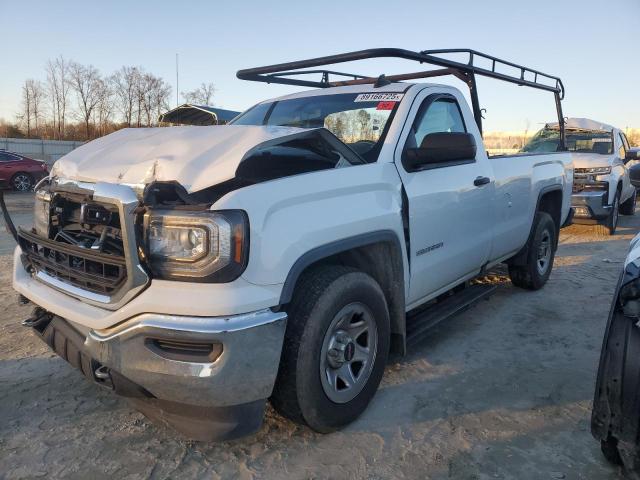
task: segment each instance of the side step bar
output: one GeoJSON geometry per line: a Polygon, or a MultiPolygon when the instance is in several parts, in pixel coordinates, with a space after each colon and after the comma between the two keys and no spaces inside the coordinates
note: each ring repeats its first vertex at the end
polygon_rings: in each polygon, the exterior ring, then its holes
{"type": "Polygon", "coordinates": [[[462,312],[481,299],[486,298],[496,290],[497,286],[488,284],[476,284],[466,287],[461,290],[425,307],[409,313],[406,320],[407,336],[406,342],[408,347],[415,345],[427,337],[430,329],[450,317],[462,312]]]}

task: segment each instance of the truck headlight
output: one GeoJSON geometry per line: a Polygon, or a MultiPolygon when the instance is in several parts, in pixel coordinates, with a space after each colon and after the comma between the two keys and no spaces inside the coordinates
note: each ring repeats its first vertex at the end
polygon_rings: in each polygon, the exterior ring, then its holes
{"type": "Polygon", "coordinates": [[[198,212],[175,210],[151,210],[144,215],[144,236],[145,254],[153,274],[160,278],[186,281],[207,282],[228,282],[237,278],[245,268],[248,254],[248,221],[245,213],[240,211],[202,211],[198,212]]]}
{"type": "Polygon", "coordinates": [[[49,238],[51,194],[46,191],[40,190],[36,192],[34,202],[34,227],[36,234],[37,234],[45,238],[49,238]]]}
{"type": "Polygon", "coordinates": [[[575,171],[576,174],[602,175],[610,174],[611,172],[611,166],[608,166],[604,167],[598,167],[580,168],[576,168],[575,171]]]}

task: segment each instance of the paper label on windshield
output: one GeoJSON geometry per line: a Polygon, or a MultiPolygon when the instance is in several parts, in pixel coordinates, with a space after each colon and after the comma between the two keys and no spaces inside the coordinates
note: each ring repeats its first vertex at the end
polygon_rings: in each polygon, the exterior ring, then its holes
{"type": "Polygon", "coordinates": [[[399,102],[403,97],[404,93],[363,93],[365,94],[360,94],[355,98],[354,102],[399,102]]]}
{"type": "Polygon", "coordinates": [[[613,140],[610,138],[592,138],[592,142],[595,143],[602,143],[607,142],[605,143],[609,143],[613,140]]]}

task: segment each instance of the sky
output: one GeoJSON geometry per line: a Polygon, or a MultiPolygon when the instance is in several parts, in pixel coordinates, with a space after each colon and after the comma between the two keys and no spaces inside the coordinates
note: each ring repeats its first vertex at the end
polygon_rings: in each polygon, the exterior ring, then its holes
{"type": "MultiPolygon", "coordinates": [[[[513,0],[331,1],[174,1],[66,1],[0,0],[3,47],[0,56],[0,117],[13,121],[20,108],[20,88],[26,78],[46,79],[45,68],[47,60],[60,56],[97,67],[105,75],[125,65],[137,65],[167,80],[173,86],[172,107],[175,103],[176,58],[179,54],[179,91],[193,90],[202,82],[212,82],[216,85],[215,106],[242,111],[259,101],[302,89],[237,80],[235,73],[239,69],[375,47],[398,47],[413,50],[444,48],[471,48],[561,77],[567,90],[563,106],[565,116],[591,118],[623,128],[640,126],[640,0],[513,0]]],[[[485,130],[537,130],[544,122],[556,119],[553,95],[482,78],[479,84],[481,106],[486,109],[485,130]]],[[[340,70],[371,75],[399,73],[425,69],[414,64],[388,60],[378,60],[359,65],[340,65],[340,70]]],[[[466,88],[461,81],[436,81],[466,88]]]]}

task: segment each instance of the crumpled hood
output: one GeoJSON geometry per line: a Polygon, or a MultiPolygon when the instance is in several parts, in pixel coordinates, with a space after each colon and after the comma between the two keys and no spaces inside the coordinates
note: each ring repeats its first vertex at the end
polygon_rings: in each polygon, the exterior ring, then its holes
{"type": "Polygon", "coordinates": [[[574,168],[583,168],[604,167],[612,165],[613,155],[608,155],[589,153],[572,153],[572,157],[574,168]]]}
{"type": "Polygon", "coordinates": [[[303,132],[303,129],[271,126],[245,126],[225,125],[221,126],[195,126],[152,128],[131,128],[123,129],[85,144],[59,159],[50,171],[53,176],[80,181],[143,185],[156,181],[177,181],[190,193],[232,179],[239,163],[249,150],[262,142],[303,132]]]}

